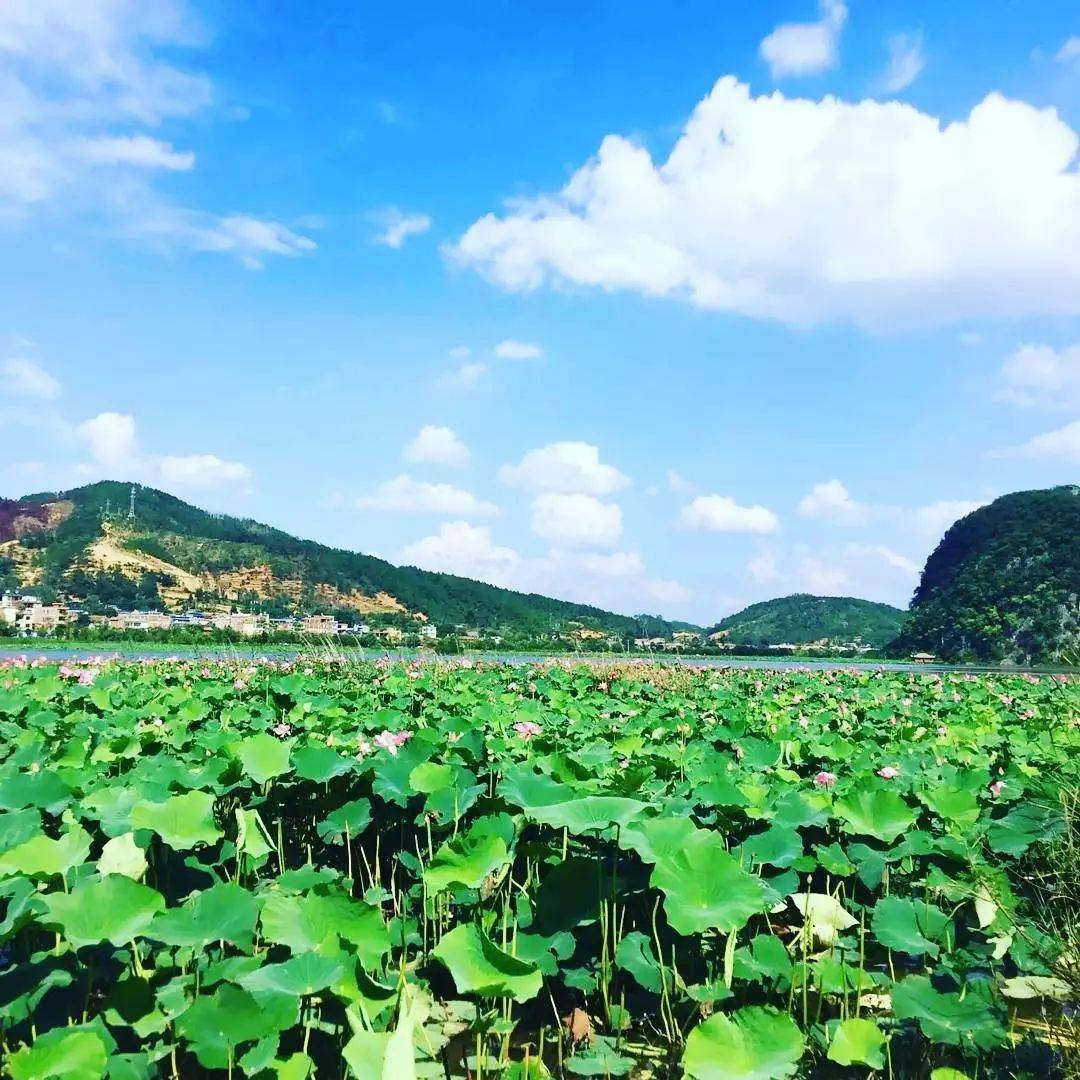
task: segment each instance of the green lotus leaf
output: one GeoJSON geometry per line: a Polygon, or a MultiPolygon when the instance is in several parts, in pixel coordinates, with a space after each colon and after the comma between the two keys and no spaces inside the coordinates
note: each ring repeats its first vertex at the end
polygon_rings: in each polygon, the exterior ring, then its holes
{"type": "Polygon", "coordinates": [[[1014,1000],[1048,999],[1058,1001],[1067,1001],[1071,996],[1071,986],[1060,978],[1048,976],[1024,975],[1006,979],[1001,989],[1002,996],[1014,1000]]]}
{"type": "Polygon", "coordinates": [[[663,980],[660,967],[656,959],[652,941],[644,934],[634,930],[620,940],[616,953],[615,962],[617,966],[629,972],[642,987],[654,993],[660,993],[663,987],[663,980]]]}
{"type": "Polygon", "coordinates": [[[294,751],[292,757],[295,774],[301,778],[317,783],[325,783],[352,770],[354,763],[330,747],[312,743],[294,751]]]}
{"type": "Polygon", "coordinates": [[[963,998],[957,993],[944,993],[936,991],[927,977],[911,975],[896,984],[892,993],[893,1014],[899,1019],[915,1019],[924,1034],[931,1041],[949,1045],[988,1050],[1008,1044],[1008,1036],[991,1006],[982,996],[971,990],[963,998]]]}
{"type": "Polygon", "coordinates": [[[0,875],[9,875],[19,873],[32,877],[46,878],[66,874],[69,870],[85,861],[89,854],[91,845],[89,834],[76,823],[55,840],[42,834],[29,839],[0,856],[0,875]]]}
{"type": "Polygon", "coordinates": [[[519,1002],[529,1001],[539,993],[543,984],[542,977],[537,965],[522,961],[501,950],[473,925],[460,925],[443,936],[432,955],[450,971],[459,993],[475,993],[483,997],[510,997],[519,1002]]]}
{"type": "Polygon", "coordinates": [[[793,964],[789,953],[783,942],[773,934],[758,934],[751,941],[749,947],[742,947],[736,950],[734,973],[735,978],[778,984],[783,981],[789,981],[793,972],[793,964]]]}
{"type": "Polygon", "coordinates": [[[0,851],[7,852],[28,840],[40,834],[42,830],[41,814],[34,808],[13,811],[0,811],[0,851]]]}
{"type": "Polygon", "coordinates": [[[279,1030],[278,1019],[271,1010],[265,1009],[253,995],[240,988],[223,983],[212,995],[200,997],[174,1021],[178,1033],[185,1038],[202,1066],[212,1069],[223,1069],[228,1066],[232,1050],[241,1045],[269,1037],[279,1030]]]}
{"type": "Polygon", "coordinates": [[[652,873],[651,884],[665,893],[664,911],[671,926],[680,934],[691,935],[714,929],[727,933],[743,928],[752,916],[764,910],[767,905],[766,889],[761,879],[745,871],[726,849],[720,834],[699,830],[687,839],[680,850],[657,863],[652,873]]]}
{"type": "Polygon", "coordinates": [[[282,740],[263,731],[242,740],[233,743],[229,748],[231,752],[241,763],[244,773],[258,784],[262,784],[283,774],[290,770],[290,755],[294,740],[282,740]]]}
{"type": "Polygon", "coordinates": [[[596,860],[572,856],[548,870],[535,894],[534,901],[536,923],[543,932],[548,934],[572,930],[579,926],[595,922],[599,915],[601,890],[605,887],[611,889],[611,882],[605,876],[596,860]]]}
{"type": "Polygon", "coordinates": [[[896,792],[877,786],[863,786],[836,801],[835,809],[848,831],[873,837],[885,843],[891,843],[914,824],[918,814],[896,792]]]}
{"type": "Polygon", "coordinates": [[[184,794],[170,797],[163,802],[137,804],[131,812],[131,824],[134,829],[149,829],[155,832],[171,847],[177,850],[188,850],[200,844],[214,844],[224,835],[214,822],[214,797],[204,791],[189,791],[184,794]]]}
{"type": "Polygon", "coordinates": [[[781,869],[789,868],[804,852],[802,837],[794,828],[774,825],[763,832],[750,837],[739,847],[739,854],[752,859],[759,864],[771,865],[781,869]]]}
{"type": "Polygon", "coordinates": [[[111,874],[121,874],[137,881],[142,878],[147,868],[147,862],[144,850],[137,844],[133,833],[129,832],[106,841],[97,862],[98,873],[104,876],[111,874]]]}
{"type": "Polygon", "coordinates": [[[932,811],[945,820],[961,828],[968,828],[978,820],[980,813],[980,808],[977,798],[969,788],[960,787],[936,786],[920,792],[919,797],[932,811]]]}
{"type": "Polygon", "coordinates": [[[875,1070],[882,1070],[885,1066],[884,1054],[885,1036],[874,1022],[868,1019],[850,1018],[838,1023],[832,1031],[831,1038],[827,1055],[828,1059],[842,1066],[863,1065],[875,1070]]]}
{"type": "Polygon", "coordinates": [[[1037,840],[1048,838],[1052,830],[1048,828],[1052,819],[1051,813],[1043,807],[1032,804],[1022,804],[1015,807],[1004,816],[993,820],[987,829],[987,839],[991,850],[998,853],[1016,856],[1022,854],[1037,840]]]}
{"type": "Polygon", "coordinates": [[[620,1054],[615,1047],[615,1040],[604,1036],[594,1036],[584,1050],[580,1050],[566,1061],[566,1071],[574,1075],[593,1077],[619,1077],[629,1075],[635,1064],[633,1058],[620,1054]]]}
{"type": "Polygon", "coordinates": [[[324,896],[310,893],[302,896],[293,896],[271,893],[266,896],[261,915],[262,935],[268,942],[287,945],[295,954],[315,950],[329,940],[342,939],[355,947],[357,957],[366,969],[377,968],[390,947],[389,932],[378,909],[343,895],[324,896]]]}
{"type": "Polygon", "coordinates": [[[147,936],[171,945],[200,948],[212,942],[222,940],[246,949],[250,948],[259,911],[259,902],[250,892],[238,885],[231,883],[221,883],[199,893],[187,901],[182,907],[170,909],[157,917],[147,932],[147,936]]]}
{"type": "Polygon", "coordinates": [[[96,1030],[83,1028],[56,1028],[36,1038],[32,1045],[23,1048],[7,1058],[6,1067],[13,1080],[42,1080],[61,1077],[65,1080],[98,1080],[105,1075],[108,1052],[100,1034],[96,1030]]]}
{"type": "Polygon", "coordinates": [[[687,840],[699,830],[689,817],[636,818],[619,832],[619,848],[635,852],[644,862],[654,863],[679,851],[687,840]]]}
{"type": "Polygon", "coordinates": [[[890,896],[879,899],[875,906],[872,919],[872,930],[878,941],[887,947],[913,955],[923,955],[938,956],[940,949],[938,944],[949,922],[949,916],[932,904],[890,896]]]}
{"type": "Polygon", "coordinates": [[[804,1050],[805,1041],[801,1031],[788,1015],[770,1007],[751,1006],[739,1010],[730,1016],[717,1013],[692,1030],[687,1040],[682,1063],[686,1076],[695,1080],[782,1080],[795,1074],[804,1050]]]}
{"type": "Polygon", "coordinates": [[[354,839],[367,828],[372,819],[371,801],[367,799],[358,799],[343,804],[327,816],[317,827],[318,834],[324,841],[343,840],[347,834],[350,839],[354,839]]]}
{"type": "Polygon", "coordinates": [[[466,832],[442,845],[424,869],[424,881],[429,891],[435,893],[454,885],[477,889],[488,876],[508,864],[509,856],[506,842],[497,830],[495,819],[481,818],[466,832]]]}
{"type": "Polygon", "coordinates": [[[121,875],[113,874],[80,886],[68,894],[53,893],[42,898],[48,913],[45,922],[58,926],[66,939],[77,948],[107,940],[117,946],[124,945],[146,932],[157,914],[165,909],[165,901],[157,891],[121,875]]]}
{"type": "Polygon", "coordinates": [[[343,961],[313,952],[305,952],[280,963],[266,965],[236,980],[237,984],[254,993],[261,991],[284,993],[296,996],[311,995],[335,983],[346,972],[343,961]]]}
{"type": "Polygon", "coordinates": [[[843,994],[860,993],[871,990],[887,980],[887,976],[876,975],[857,966],[845,963],[835,955],[828,955],[814,961],[812,965],[814,986],[823,994],[843,994]]]}
{"type": "Polygon", "coordinates": [[[0,810],[18,810],[29,807],[39,808],[56,815],[71,798],[71,787],[53,771],[46,769],[38,772],[17,772],[0,780],[0,810]]]}
{"type": "Polygon", "coordinates": [[[646,809],[647,804],[637,800],[615,796],[584,796],[568,802],[524,808],[526,815],[536,821],[557,828],[565,828],[575,835],[596,831],[603,831],[616,826],[623,826],[646,809]]]}

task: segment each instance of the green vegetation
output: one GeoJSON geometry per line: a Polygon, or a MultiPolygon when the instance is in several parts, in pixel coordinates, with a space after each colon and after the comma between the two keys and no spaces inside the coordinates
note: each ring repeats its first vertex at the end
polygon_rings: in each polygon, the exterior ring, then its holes
{"type": "Polygon", "coordinates": [[[15,1078],[184,1076],[532,1079],[648,1075],[660,1080],[770,1080],[774,1078],[1054,1076],[1075,1033],[1057,1001],[1070,997],[1069,955],[1040,913],[1062,885],[1053,864],[1070,836],[1061,796],[1080,787],[1080,682],[1061,677],[708,671],[648,667],[348,665],[307,662],[9,665],[0,668],[0,1045],[5,1073],[15,1078]]]}
{"type": "Polygon", "coordinates": [[[895,638],[904,620],[904,612],[888,605],[850,597],[828,597],[805,594],[796,594],[755,604],[721,621],[707,633],[726,632],[725,640],[735,644],[764,648],[783,643],[803,644],[825,640],[832,642],[862,642],[873,647],[883,647],[895,638]]]}
{"type": "MultiPolygon", "coordinates": [[[[411,611],[424,613],[438,625],[481,627],[510,627],[533,634],[549,632],[573,622],[624,636],[664,634],[685,624],[671,623],[654,616],[623,616],[592,607],[496,587],[453,575],[395,566],[379,558],[332,548],[296,537],[257,522],[208,513],[166,493],[149,488],[139,488],[133,535],[125,541],[130,547],[198,574],[266,563],[279,579],[299,579],[306,585],[305,611],[323,610],[313,591],[316,584],[330,585],[346,594],[355,589],[370,597],[385,591],[411,611]]],[[[38,515],[42,504],[67,499],[74,505],[71,514],[54,528],[28,534],[22,542],[38,551],[44,574],[43,590],[48,596],[64,589],[72,572],[81,565],[88,545],[101,537],[101,519],[108,506],[114,511],[128,506],[130,484],[103,481],[69,491],[33,494],[13,505],[38,515]]],[[[4,518],[0,516],[0,541],[11,537],[3,533],[4,518]]]]}
{"type": "Polygon", "coordinates": [[[1055,662],[1080,646],[1080,486],[1067,486],[1007,495],[954,523],[928,560],[911,606],[911,614],[896,648],[904,652],[925,649],[946,658],[975,658],[986,661],[1006,660],[1023,663],[1055,662]]]}

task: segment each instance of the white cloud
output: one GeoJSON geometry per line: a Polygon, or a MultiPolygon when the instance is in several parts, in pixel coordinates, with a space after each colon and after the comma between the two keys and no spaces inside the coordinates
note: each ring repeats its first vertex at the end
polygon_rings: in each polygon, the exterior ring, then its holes
{"type": "Polygon", "coordinates": [[[1055,56],[1055,60],[1060,63],[1068,63],[1080,60],[1080,36],[1072,35],[1064,42],[1055,56]]]}
{"type": "Polygon", "coordinates": [[[17,357],[8,359],[0,363],[0,391],[17,396],[45,399],[54,399],[59,395],[61,388],[60,382],[34,361],[25,358],[17,357]]]}
{"type": "Polygon", "coordinates": [[[776,532],[779,528],[779,518],[774,512],[761,505],[741,506],[731,497],[713,494],[699,496],[681,509],[679,524],[684,528],[709,530],[719,532],[765,534],[776,532]]]}
{"type": "Polygon", "coordinates": [[[144,241],[168,251],[180,248],[229,253],[253,268],[268,254],[294,255],[314,249],[315,244],[279,223],[241,214],[219,215],[174,204],[153,186],[150,176],[156,171],[184,172],[194,168],[195,154],[153,136],[146,130],[169,120],[173,125],[207,106],[214,96],[210,79],[177,66],[175,58],[204,43],[204,32],[186,0],[4,0],[0,8],[0,217],[19,220],[37,205],[51,203],[68,217],[88,219],[103,232],[144,241]]]}
{"type": "Polygon", "coordinates": [[[405,213],[394,206],[371,214],[371,220],[383,229],[375,239],[375,243],[397,250],[402,248],[410,237],[424,234],[431,228],[432,220],[428,215],[420,213],[405,213]]]}
{"type": "Polygon", "coordinates": [[[511,339],[507,339],[497,344],[494,350],[495,355],[500,359],[519,360],[538,359],[543,355],[543,351],[539,345],[511,339]]]}
{"type": "Polygon", "coordinates": [[[616,551],[608,554],[587,553],[579,556],[582,567],[590,573],[606,577],[622,578],[645,575],[646,567],[639,553],[635,551],[616,551]]]}
{"type": "Polygon", "coordinates": [[[866,504],[860,503],[853,498],[840,480],[833,479],[826,482],[815,484],[811,491],[800,501],[798,509],[802,515],[819,518],[831,524],[848,527],[862,526],[868,523],[873,515],[873,508],[866,504]]]}
{"type": "Polygon", "coordinates": [[[780,573],[775,556],[771,553],[766,552],[752,558],[748,561],[747,568],[754,581],[760,584],[776,581],[780,578],[780,573]]]}
{"type": "Polygon", "coordinates": [[[440,377],[437,381],[438,386],[448,389],[469,390],[474,388],[488,371],[488,365],[482,362],[470,361],[462,364],[453,371],[440,377]]]}
{"type": "Polygon", "coordinates": [[[520,561],[520,556],[514,549],[494,544],[489,527],[472,525],[464,521],[442,523],[438,533],[421,539],[405,547],[399,557],[404,564],[473,578],[494,584],[506,586],[511,579],[513,571],[520,561]]]}
{"type": "Polygon", "coordinates": [[[1018,348],[1004,361],[1001,371],[1002,397],[1018,405],[1070,409],[1080,407],[1080,343],[1056,349],[1048,345],[1025,344],[1018,348]]]}
{"type": "Polygon", "coordinates": [[[467,447],[451,428],[426,424],[405,448],[404,455],[405,459],[414,463],[429,463],[460,467],[464,467],[469,463],[471,455],[467,447]]]}
{"type": "Polygon", "coordinates": [[[508,290],[529,291],[548,283],[637,291],[647,296],[685,298],[697,306],[802,325],[837,319],[880,328],[975,318],[1077,313],[1080,309],[1080,178],[1073,165],[1079,138],[1058,113],[991,93],[963,119],[948,123],[900,102],[789,99],[778,93],[754,98],[747,87],[728,75],[698,104],[666,161],[656,164],[646,148],[612,134],[560,192],[511,204],[504,217],[489,214],[471,225],[448,254],[508,290]]]}
{"type": "Polygon", "coordinates": [[[374,493],[357,499],[355,504],[363,508],[383,511],[439,514],[448,517],[472,518],[498,515],[499,509],[495,504],[481,500],[470,492],[445,483],[432,483],[419,481],[405,473],[379,484],[374,493]]]}
{"type": "Polygon", "coordinates": [[[856,557],[861,556],[874,558],[883,562],[890,567],[908,576],[918,576],[921,568],[915,561],[885,545],[867,545],[849,544],[846,549],[849,554],[856,557]]]}
{"type": "Polygon", "coordinates": [[[1024,458],[1059,459],[1071,463],[1080,464],[1080,420],[1075,420],[1058,429],[1039,434],[1019,445],[991,451],[988,456],[995,458],[1024,458]]]}
{"type": "Polygon", "coordinates": [[[138,458],[136,424],[133,415],[110,412],[103,412],[79,424],[76,432],[84,441],[94,464],[101,467],[123,469],[127,467],[139,465],[138,458]]]}
{"type": "Polygon", "coordinates": [[[505,484],[534,490],[589,494],[598,496],[609,495],[628,486],[631,480],[613,466],[601,462],[598,446],[578,441],[561,441],[527,452],[518,465],[503,465],[499,471],[499,478],[505,484]]]}
{"type": "Polygon", "coordinates": [[[839,37],[847,16],[847,7],[839,0],[819,0],[820,21],[811,23],[792,23],[780,25],[760,43],[759,52],[768,65],[774,79],[815,74],[829,70],[837,65],[839,37]]]}
{"type": "Polygon", "coordinates": [[[849,588],[852,583],[850,576],[843,568],[828,564],[808,555],[800,557],[798,568],[798,575],[801,588],[810,593],[821,595],[836,595],[849,588]]]}
{"type": "Polygon", "coordinates": [[[189,171],[195,166],[195,154],[191,152],[178,152],[168,143],[143,134],[122,136],[103,136],[82,139],[77,144],[78,152],[86,161],[105,166],[125,165],[148,169],[160,169],[170,171],[189,171]]]}
{"type": "Polygon", "coordinates": [[[921,33],[901,33],[891,36],[886,42],[889,58],[888,67],[883,80],[884,90],[888,93],[897,93],[907,88],[918,78],[925,66],[925,58],[921,33]]]}
{"type": "Polygon", "coordinates": [[[942,536],[952,524],[984,505],[984,501],[958,500],[941,500],[915,509],[909,518],[917,533],[928,538],[936,539],[942,536]]]}
{"type": "Polygon", "coordinates": [[[211,453],[185,456],[166,456],[160,459],[159,470],[162,481],[168,486],[192,489],[212,489],[248,483],[252,478],[252,471],[241,462],[223,460],[211,453]]]}
{"type": "Polygon", "coordinates": [[[692,591],[677,580],[654,578],[643,581],[645,598],[661,604],[678,606],[686,603],[693,599],[694,595],[692,591]]]}
{"type": "Polygon", "coordinates": [[[691,494],[695,489],[695,485],[684,478],[675,470],[668,470],[666,476],[666,483],[669,491],[678,494],[691,494]]]}
{"type": "Polygon", "coordinates": [[[548,492],[537,496],[532,503],[531,527],[534,535],[558,544],[609,546],[616,544],[622,535],[622,510],[617,504],[605,503],[591,495],[548,492]]]}

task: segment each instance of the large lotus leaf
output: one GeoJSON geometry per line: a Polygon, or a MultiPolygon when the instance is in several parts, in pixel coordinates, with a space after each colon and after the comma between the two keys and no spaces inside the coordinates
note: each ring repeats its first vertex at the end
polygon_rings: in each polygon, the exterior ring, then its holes
{"type": "Polygon", "coordinates": [[[661,817],[657,818],[638,818],[619,831],[619,848],[635,852],[645,863],[655,863],[679,851],[687,840],[699,830],[689,817],[661,817]]]}
{"type": "Polygon", "coordinates": [[[158,803],[142,803],[135,806],[131,814],[131,824],[134,829],[152,829],[171,847],[178,850],[187,850],[199,844],[213,844],[224,835],[214,822],[214,797],[203,791],[190,791],[158,803]]]}
{"type": "Polygon", "coordinates": [[[502,951],[473,925],[469,924],[456,927],[444,936],[433,951],[433,955],[450,971],[459,992],[476,994],[486,997],[510,997],[519,1002],[529,1001],[539,993],[543,983],[542,976],[537,965],[522,961],[502,951]]]}
{"type": "Polygon", "coordinates": [[[793,828],[774,825],[765,831],[750,837],[742,844],[739,853],[746,857],[752,858],[756,863],[770,865],[783,869],[788,867],[803,855],[803,843],[801,835],[793,828]]]}
{"type": "Polygon", "coordinates": [[[134,834],[129,832],[113,838],[106,842],[97,863],[98,873],[103,876],[114,873],[121,874],[136,880],[141,879],[147,868],[147,861],[143,849],[136,843],[134,834]]]}
{"type": "Polygon", "coordinates": [[[345,965],[341,960],[311,952],[305,952],[280,963],[266,965],[235,980],[242,987],[254,993],[262,991],[283,993],[295,996],[311,995],[332,985],[345,973],[345,965]]]}
{"type": "Polygon", "coordinates": [[[28,807],[40,808],[52,813],[58,813],[68,801],[71,795],[71,788],[55,772],[46,769],[36,773],[31,771],[17,772],[4,778],[0,783],[0,809],[9,810],[16,810],[28,807]]]}
{"type": "Polygon", "coordinates": [[[442,845],[424,869],[424,881],[429,891],[435,893],[454,885],[477,889],[488,876],[506,865],[509,860],[507,844],[498,826],[498,819],[480,818],[468,831],[442,845]]]}
{"type": "Polygon", "coordinates": [[[365,798],[344,803],[328,815],[317,827],[318,834],[324,841],[341,840],[347,835],[350,840],[355,838],[367,828],[372,819],[371,802],[365,798]]]}
{"type": "Polygon", "coordinates": [[[839,1022],[833,1031],[827,1055],[829,1060],[842,1066],[865,1065],[875,1070],[884,1070],[885,1063],[883,1051],[886,1037],[872,1020],[851,1018],[839,1022]]]}
{"type": "Polygon", "coordinates": [[[821,993],[847,995],[855,992],[863,993],[888,980],[887,976],[871,973],[857,966],[844,963],[837,955],[826,955],[812,963],[814,985],[821,993]]]}
{"type": "Polygon", "coordinates": [[[573,788],[552,779],[549,775],[535,772],[531,765],[521,764],[506,769],[497,787],[498,794],[507,801],[525,810],[567,802],[573,799],[576,793],[573,788]]]}
{"type": "Polygon", "coordinates": [[[789,952],[782,941],[776,935],[763,933],[755,936],[748,947],[741,947],[735,951],[734,977],[751,981],[762,981],[778,984],[782,981],[789,980],[793,972],[793,966],[789,952]]]}
{"type": "Polygon", "coordinates": [[[19,873],[32,877],[46,878],[65,874],[73,867],[85,861],[90,851],[90,836],[80,825],[74,824],[56,840],[43,835],[35,836],[0,856],[0,875],[9,875],[19,873]]]}
{"type": "Polygon", "coordinates": [[[978,820],[980,813],[980,807],[977,799],[970,789],[962,787],[935,786],[919,793],[921,799],[931,810],[946,821],[962,828],[968,828],[978,820]]]}
{"type": "Polygon", "coordinates": [[[949,916],[932,904],[890,896],[879,900],[875,906],[872,921],[872,928],[874,935],[880,943],[890,948],[914,955],[928,954],[936,957],[940,950],[938,944],[949,922],[949,916]]]}
{"type": "Polygon", "coordinates": [[[389,932],[377,908],[343,895],[322,896],[311,892],[300,897],[271,893],[265,899],[261,917],[262,935],[268,942],[287,945],[295,954],[318,949],[323,943],[340,937],[355,947],[357,957],[366,969],[376,968],[390,947],[389,932]]]}
{"type": "Polygon", "coordinates": [[[0,811],[0,851],[6,852],[41,833],[42,829],[41,815],[36,809],[29,808],[16,811],[0,811]]]}
{"type": "Polygon", "coordinates": [[[1035,804],[1025,803],[1015,807],[1006,815],[991,822],[987,831],[987,839],[990,847],[994,852],[1011,855],[1020,855],[1036,840],[1045,839],[1054,831],[1048,828],[1053,818],[1050,810],[1035,804]]]}
{"type": "Polygon", "coordinates": [[[224,940],[246,949],[250,949],[260,905],[253,895],[237,884],[223,882],[197,894],[181,907],[171,909],[157,917],[147,932],[147,936],[171,945],[200,948],[214,941],[224,940]]]}
{"type": "Polygon", "coordinates": [[[614,1038],[593,1035],[585,1049],[578,1051],[566,1061],[566,1070],[573,1075],[591,1077],[613,1078],[630,1075],[635,1063],[633,1059],[617,1052],[614,1038]]]}
{"type": "Polygon", "coordinates": [[[177,1032],[185,1038],[201,1064],[207,1069],[224,1069],[229,1065],[230,1048],[269,1037],[279,1030],[278,1019],[271,1010],[265,1009],[253,995],[240,988],[225,984],[218,987],[212,996],[199,997],[194,1004],[175,1019],[177,1032]]]}
{"type": "Polygon", "coordinates": [[[751,1006],[739,1010],[731,1016],[718,1013],[697,1026],[689,1035],[683,1057],[683,1066],[686,1076],[695,1080],[782,1080],[795,1074],[804,1050],[804,1037],[795,1023],[788,1015],[768,1007],[751,1006]]]}
{"type": "Polygon", "coordinates": [[[917,814],[896,792],[876,786],[864,786],[837,800],[835,809],[848,831],[874,837],[886,843],[891,843],[914,824],[917,814]]]}
{"type": "Polygon", "coordinates": [[[353,762],[329,747],[313,743],[294,751],[292,757],[295,773],[303,779],[319,783],[325,783],[334,778],[350,771],[353,767],[353,762]]]}
{"type": "Polygon", "coordinates": [[[832,945],[840,933],[856,925],[857,921],[842,905],[834,895],[822,893],[800,893],[791,897],[790,901],[810,928],[814,943],[823,946],[832,945]]]}
{"type": "Polygon", "coordinates": [[[7,1058],[6,1065],[12,1080],[43,1080],[56,1077],[66,1080],[98,1080],[105,1075],[108,1052],[100,1034],[93,1029],[79,1028],[57,1028],[38,1037],[31,1046],[25,1047],[7,1058]]]}
{"type": "Polygon", "coordinates": [[[651,884],[665,893],[664,909],[670,924],[678,933],[689,936],[713,929],[726,933],[742,928],[752,916],[764,910],[767,905],[766,890],[761,879],[745,871],[726,849],[720,834],[699,830],[686,840],[681,849],[656,864],[651,877],[651,884]]]}
{"type": "Polygon", "coordinates": [[[229,749],[241,763],[244,773],[258,784],[262,784],[289,771],[290,767],[290,755],[293,744],[293,740],[281,740],[263,731],[232,744],[229,749]]]}
{"type": "Polygon", "coordinates": [[[899,1019],[913,1019],[917,1021],[924,1035],[932,1041],[957,1046],[987,1050],[1007,1044],[1009,1038],[990,1005],[978,992],[970,991],[962,998],[958,993],[942,993],[935,990],[927,977],[912,975],[898,982],[893,989],[892,1004],[894,1015],[899,1019]]]}
{"type": "Polygon", "coordinates": [[[642,987],[654,993],[660,993],[663,986],[661,970],[656,959],[651,939],[639,931],[633,931],[621,939],[616,952],[615,961],[617,966],[629,972],[642,987]]]}
{"type": "Polygon", "coordinates": [[[829,817],[829,797],[823,794],[794,791],[790,791],[778,799],[773,809],[772,822],[774,826],[790,828],[800,828],[825,824],[829,817]]]}
{"type": "Polygon", "coordinates": [[[1060,978],[1048,976],[1024,975],[1006,979],[1001,990],[1003,996],[1012,1000],[1048,999],[1058,1001],[1067,1001],[1071,994],[1071,986],[1060,978]]]}
{"type": "Polygon", "coordinates": [[[623,826],[646,809],[647,804],[634,799],[611,796],[583,796],[568,802],[525,808],[526,815],[536,821],[558,828],[567,828],[573,835],[610,829],[615,826],[623,826]]]}
{"type": "Polygon", "coordinates": [[[77,948],[107,940],[118,947],[145,933],[156,915],[165,908],[164,898],[156,891],[122,875],[114,874],[80,886],[69,894],[53,893],[43,898],[48,913],[45,922],[58,926],[66,939],[77,948]]]}

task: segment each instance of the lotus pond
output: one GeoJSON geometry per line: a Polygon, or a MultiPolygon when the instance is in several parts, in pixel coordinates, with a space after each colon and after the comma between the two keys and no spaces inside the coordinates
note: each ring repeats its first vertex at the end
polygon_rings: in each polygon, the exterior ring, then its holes
{"type": "Polygon", "coordinates": [[[49,1077],[482,1078],[613,1077],[771,1080],[786,1077],[1044,1077],[1067,1068],[1070,946],[1045,918],[1049,902],[1073,888],[1058,860],[1073,827],[1068,806],[1080,783],[1080,681],[1062,677],[610,667],[196,662],[19,664],[0,666],[0,1054],[14,1080],[49,1077]]]}

